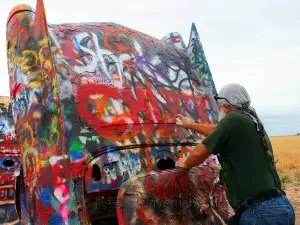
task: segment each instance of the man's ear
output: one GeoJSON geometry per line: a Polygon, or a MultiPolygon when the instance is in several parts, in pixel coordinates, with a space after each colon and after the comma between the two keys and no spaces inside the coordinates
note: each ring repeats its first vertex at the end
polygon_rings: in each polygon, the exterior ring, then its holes
{"type": "Polygon", "coordinates": [[[231,110],[230,106],[228,104],[224,104],[223,108],[224,106],[224,110],[226,114],[230,112],[231,110]]]}

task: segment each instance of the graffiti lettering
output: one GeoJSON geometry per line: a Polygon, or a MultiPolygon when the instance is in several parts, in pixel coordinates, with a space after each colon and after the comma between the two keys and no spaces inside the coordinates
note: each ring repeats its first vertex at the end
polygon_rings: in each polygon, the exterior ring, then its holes
{"type": "MultiPolygon", "coordinates": [[[[78,110],[83,118],[88,122],[98,131],[99,135],[112,140],[125,140],[137,135],[141,128],[141,123],[144,124],[146,131],[149,133],[154,131],[154,123],[161,129],[172,131],[173,128],[173,135],[175,129],[174,125],[165,126],[163,123],[169,119],[161,116],[159,109],[164,110],[167,106],[173,115],[180,112],[180,104],[183,104],[188,110],[197,110],[202,117],[202,122],[210,122],[205,114],[199,110],[200,107],[195,106],[192,96],[185,95],[183,94],[171,95],[166,91],[161,91],[160,93],[167,102],[168,105],[164,105],[158,104],[158,102],[152,94],[153,93],[138,89],[136,91],[138,98],[134,99],[131,95],[130,90],[125,89],[121,92],[117,89],[109,87],[105,85],[97,84],[87,84],[89,85],[83,86],[79,89],[77,94],[78,110]],[[126,105],[129,110],[127,113],[119,114],[112,118],[110,122],[107,122],[102,119],[104,109],[110,98],[114,101],[122,101],[122,105],[126,105]],[[90,97],[96,95],[101,96],[98,102],[98,108],[97,115],[93,116],[88,110],[86,103],[89,101],[90,97]]],[[[206,104],[205,99],[197,98],[196,105],[206,104]]]]}

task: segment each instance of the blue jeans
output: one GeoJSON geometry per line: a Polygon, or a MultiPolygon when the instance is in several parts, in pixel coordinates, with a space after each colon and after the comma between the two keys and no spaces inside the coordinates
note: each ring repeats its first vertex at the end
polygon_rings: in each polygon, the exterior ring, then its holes
{"type": "Polygon", "coordinates": [[[240,221],[240,225],[295,225],[295,215],[293,207],[291,203],[284,194],[283,196],[274,198],[263,202],[253,207],[248,208],[241,216],[240,221]]]}

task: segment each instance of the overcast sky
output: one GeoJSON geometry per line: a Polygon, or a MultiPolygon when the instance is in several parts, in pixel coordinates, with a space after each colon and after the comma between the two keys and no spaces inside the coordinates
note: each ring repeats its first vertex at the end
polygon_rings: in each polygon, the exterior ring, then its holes
{"type": "MultiPolygon", "coordinates": [[[[245,86],[251,96],[253,105],[265,124],[269,135],[292,135],[300,132],[300,0],[253,0],[249,1],[235,0],[135,0],[86,0],[82,1],[76,0],[44,0],[48,23],[93,22],[115,22],[137,30],[155,37],[160,38],[169,32],[177,31],[181,34],[187,45],[192,21],[196,24],[218,92],[227,83],[236,82],[245,86]]],[[[0,0],[0,68],[1,72],[0,95],[9,95],[6,59],[6,39],[5,35],[7,17],[11,9],[18,4],[29,4],[35,8],[36,0],[0,0]]]]}

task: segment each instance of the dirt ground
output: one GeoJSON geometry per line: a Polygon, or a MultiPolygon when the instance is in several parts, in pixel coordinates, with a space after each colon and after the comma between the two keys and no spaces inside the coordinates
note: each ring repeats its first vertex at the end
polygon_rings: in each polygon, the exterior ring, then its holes
{"type": "Polygon", "coordinates": [[[287,193],[287,197],[290,199],[293,204],[296,216],[296,225],[300,225],[300,136],[286,136],[284,137],[271,137],[271,140],[274,151],[275,158],[278,160],[277,167],[278,172],[284,184],[285,188],[285,192],[287,193]]]}
{"type": "Polygon", "coordinates": [[[299,225],[300,225],[300,183],[298,184],[291,184],[287,185],[287,187],[285,191],[287,193],[287,197],[289,198],[293,205],[295,211],[296,219],[296,224],[299,225]]]}

